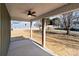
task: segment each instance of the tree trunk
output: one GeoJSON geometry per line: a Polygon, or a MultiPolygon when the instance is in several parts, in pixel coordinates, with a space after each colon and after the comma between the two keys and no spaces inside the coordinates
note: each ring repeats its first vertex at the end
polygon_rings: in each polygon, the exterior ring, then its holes
{"type": "Polygon", "coordinates": [[[67,29],[67,33],[65,34],[69,35],[70,33],[70,29],[67,29]]]}
{"type": "Polygon", "coordinates": [[[68,23],[68,26],[66,27],[67,33],[68,36],[70,33],[70,23],[68,23]]]}

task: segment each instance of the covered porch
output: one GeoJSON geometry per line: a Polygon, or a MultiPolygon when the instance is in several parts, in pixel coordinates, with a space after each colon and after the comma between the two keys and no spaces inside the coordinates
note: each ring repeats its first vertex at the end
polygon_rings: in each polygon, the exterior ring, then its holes
{"type": "Polygon", "coordinates": [[[1,22],[0,28],[1,26],[0,31],[0,37],[1,35],[0,40],[0,55],[6,55],[11,56],[9,55],[14,56],[51,56],[56,54],[50,54],[52,53],[47,51],[49,50],[45,49],[46,37],[46,21],[47,17],[52,16],[59,15],[65,13],[72,12],[70,11],[78,10],[79,8],[79,4],[67,4],[61,3],[57,4],[56,2],[56,4],[50,3],[52,4],[45,3],[47,4],[39,4],[41,3],[37,4],[30,4],[32,3],[28,4],[27,3],[25,4],[0,4],[0,13],[1,11],[0,18],[0,24],[1,22]],[[11,37],[10,39],[10,33],[11,29],[10,22],[11,20],[26,21],[30,22],[30,38],[25,38],[21,37],[19,38],[18,36],[18,39],[14,38],[15,39],[17,40],[11,41],[10,42],[11,37]],[[39,20],[41,19],[42,21],[42,44],[41,46],[34,41],[33,42],[32,33],[32,22],[35,20],[39,20]],[[27,10],[31,10],[36,12],[36,16],[34,17],[32,17],[28,18],[25,12],[27,10]],[[23,39],[20,40],[20,38],[21,38],[23,39]]]}

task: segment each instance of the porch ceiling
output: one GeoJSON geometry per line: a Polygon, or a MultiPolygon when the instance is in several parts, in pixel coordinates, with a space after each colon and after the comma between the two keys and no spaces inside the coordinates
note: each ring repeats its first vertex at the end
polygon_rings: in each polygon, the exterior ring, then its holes
{"type": "Polygon", "coordinates": [[[6,6],[10,15],[12,20],[18,20],[27,21],[35,19],[35,17],[32,17],[28,18],[26,13],[25,12],[24,14],[25,10],[32,9],[32,11],[35,11],[37,16],[36,18],[52,10],[56,10],[54,9],[61,7],[65,5],[64,3],[20,3],[16,4],[18,3],[14,3],[10,4],[12,3],[8,4],[7,2],[6,6]]]}
{"type": "Polygon", "coordinates": [[[7,2],[6,6],[10,15],[12,20],[19,20],[17,21],[21,20],[24,21],[37,20],[44,17],[52,16],[66,12],[72,11],[76,9],[78,9],[79,11],[79,3],[67,3],[69,4],[65,3],[10,3],[8,4],[7,2]],[[26,9],[27,11],[29,9],[33,9],[31,10],[36,12],[36,16],[38,17],[28,17],[26,13],[24,13],[26,9]]]}

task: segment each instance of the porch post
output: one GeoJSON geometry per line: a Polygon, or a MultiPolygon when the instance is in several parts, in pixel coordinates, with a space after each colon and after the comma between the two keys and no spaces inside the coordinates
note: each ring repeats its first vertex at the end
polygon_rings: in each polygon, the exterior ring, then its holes
{"type": "Polygon", "coordinates": [[[32,21],[30,21],[30,37],[32,40],[32,21]]]}
{"type": "Polygon", "coordinates": [[[42,20],[42,46],[45,47],[46,35],[46,21],[44,17],[42,20]]]}

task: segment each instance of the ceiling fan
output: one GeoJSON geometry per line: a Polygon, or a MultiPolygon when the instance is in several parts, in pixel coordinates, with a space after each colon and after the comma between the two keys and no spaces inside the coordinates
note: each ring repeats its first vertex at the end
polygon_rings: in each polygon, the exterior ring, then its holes
{"type": "Polygon", "coordinates": [[[25,13],[27,13],[28,18],[29,17],[33,17],[31,16],[36,17],[35,13],[36,15],[36,12],[31,10],[30,8],[29,10],[25,10],[24,14],[25,13]]]}

